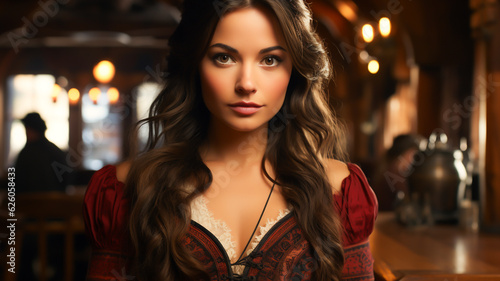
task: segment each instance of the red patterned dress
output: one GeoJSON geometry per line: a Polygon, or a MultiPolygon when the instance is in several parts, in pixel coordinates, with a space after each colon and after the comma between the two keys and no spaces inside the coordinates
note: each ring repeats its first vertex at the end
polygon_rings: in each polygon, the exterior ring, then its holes
{"type": "MultiPolygon", "coordinates": [[[[183,243],[205,267],[212,280],[311,280],[317,265],[312,248],[304,236],[294,216],[292,211],[277,221],[244,259],[244,269],[242,274],[235,274],[231,268],[231,262],[224,247],[212,233],[199,223],[192,221],[183,243]]],[[[133,250],[128,234],[127,222],[129,211],[129,203],[123,195],[124,184],[117,180],[115,166],[108,165],[95,173],[87,189],[84,204],[84,217],[87,231],[93,249],[86,280],[136,280],[130,269],[133,250]]],[[[342,181],[341,192],[333,196],[336,208],[339,213],[344,229],[343,238],[345,257],[345,264],[343,270],[343,280],[373,280],[373,261],[368,242],[377,213],[377,200],[362,171],[358,166],[348,163],[350,175],[342,181]]]]}

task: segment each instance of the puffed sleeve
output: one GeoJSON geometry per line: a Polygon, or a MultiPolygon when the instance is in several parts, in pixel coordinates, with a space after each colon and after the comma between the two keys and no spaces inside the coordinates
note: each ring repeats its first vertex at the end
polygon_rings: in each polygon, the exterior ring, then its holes
{"type": "Polygon", "coordinates": [[[83,215],[86,228],[86,232],[92,247],[92,252],[87,273],[87,280],[130,280],[126,278],[131,277],[130,267],[132,256],[132,249],[128,233],[129,202],[124,196],[124,184],[116,179],[116,167],[109,165],[95,172],[87,188],[83,206],[83,215]]]}
{"type": "Polygon", "coordinates": [[[368,239],[373,229],[378,210],[378,205],[376,197],[361,169],[356,164],[348,163],[348,167],[350,175],[343,180],[340,193],[334,196],[335,204],[341,220],[344,229],[343,238],[345,261],[343,272],[343,280],[374,280],[373,269],[373,258],[370,249],[368,239]]]}

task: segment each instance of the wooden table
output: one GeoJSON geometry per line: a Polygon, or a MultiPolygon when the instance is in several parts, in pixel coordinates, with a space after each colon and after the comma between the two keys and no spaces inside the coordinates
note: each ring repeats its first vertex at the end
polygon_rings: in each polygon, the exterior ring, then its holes
{"type": "Polygon", "coordinates": [[[500,281],[500,234],[467,231],[456,225],[448,225],[440,224],[429,226],[408,227],[398,224],[393,212],[381,212],[377,218],[374,232],[370,238],[371,247],[375,262],[375,272],[378,280],[395,280],[414,281],[418,280],[455,281],[470,281],[495,280],[500,281]]]}

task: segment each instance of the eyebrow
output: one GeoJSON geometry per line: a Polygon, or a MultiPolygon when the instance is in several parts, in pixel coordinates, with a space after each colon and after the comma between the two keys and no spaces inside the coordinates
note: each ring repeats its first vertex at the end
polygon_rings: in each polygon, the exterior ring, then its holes
{"type": "MultiPolygon", "coordinates": [[[[217,43],[212,45],[208,48],[218,47],[226,50],[230,52],[238,54],[239,53],[236,49],[225,44],[219,43],[217,43]]],[[[285,51],[287,50],[280,46],[274,46],[270,47],[260,50],[259,54],[262,54],[270,52],[274,50],[281,50],[287,52],[285,51]]]]}

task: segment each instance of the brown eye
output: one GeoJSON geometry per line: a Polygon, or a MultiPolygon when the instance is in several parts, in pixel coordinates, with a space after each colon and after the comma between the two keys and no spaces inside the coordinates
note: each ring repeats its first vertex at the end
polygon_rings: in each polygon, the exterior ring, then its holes
{"type": "Polygon", "coordinates": [[[227,55],[222,55],[219,57],[219,61],[222,63],[227,63],[229,60],[229,56],[227,55]]]}
{"type": "Polygon", "coordinates": [[[271,67],[276,66],[282,61],[279,57],[275,56],[267,56],[269,57],[265,57],[261,62],[262,65],[267,67],[271,67]]]}
{"type": "Polygon", "coordinates": [[[213,61],[218,64],[221,65],[226,65],[233,64],[234,62],[230,55],[226,54],[217,54],[213,57],[213,61]]]}

